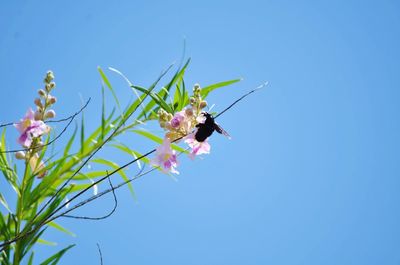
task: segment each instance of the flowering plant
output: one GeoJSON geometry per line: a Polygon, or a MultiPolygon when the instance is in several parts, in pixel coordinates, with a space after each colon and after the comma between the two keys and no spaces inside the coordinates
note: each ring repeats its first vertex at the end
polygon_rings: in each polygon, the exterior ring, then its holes
{"type": "MultiPolygon", "coordinates": [[[[0,169],[6,181],[15,193],[15,198],[6,198],[0,192],[0,201],[3,207],[0,212],[0,264],[34,264],[33,246],[39,243],[51,244],[43,238],[47,227],[52,227],[67,234],[73,234],[57,222],[63,218],[88,219],[98,220],[106,218],[114,212],[116,205],[112,211],[101,217],[76,216],[71,214],[74,210],[106,194],[113,194],[116,203],[115,190],[126,185],[133,194],[132,181],[156,169],[168,174],[178,174],[178,154],[188,154],[193,160],[196,156],[210,153],[210,145],[207,140],[197,141],[196,134],[200,126],[205,123],[204,111],[207,106],[206,97],[214,90],[240,81],[240,79],[231,80],[210,85],[203,88],[196,84],[191,95],[185,85],[184,75],[190,60],[175,72],[167,83],[157,90],[158,85],[162,78],[166,76],[167,70],[148,88],[133,85],[120,72],[110,68],[124,77],[128,82],[136,99],[117,115],[114,110],[107,115],[104,100],[105,89],[110,90],[119,109],[120,105],[112,85],[102,69],[98,68],[103,85],[103,100],[100,123],[91,134],[86,134],[83,113],[90,100],[78,111],[66,118],[55,120],[56,113],[53,109],[57,99],[51,94],[55,91],[54,74],[50,71],[45,75],[44,88],[38,91],[39,97],[34,100],[35,110],[29,109],[19,122],[0,125],[3,129],[0,140],[0,169]],[[153,141],[160,146],[144,154],[118,141],[118,137],[125,133],[135,134],[153,141]],[[102,154],[100,150],[107,146],[120,151],[132,157],[125,165],[119,165],[102,154]],[[6,133],[9,125],[13,125],[19,133],[17,141],[21,147],[17,149],[7,149],[9,139],[6,133]],[[61,142],[58,141],[76,118],[82,114],[81,125],[76,127],[66,144],[60,149],[61,142]],[[162,137],[145,130],[141,130],[138,126],[158,120],[158,125],[166,131],[162,137]],[[134,177],[129,178],[126,170],[132,163],[138,163],[139,171],[134,177]],[[118,173],[122,178],[122,182],[114,186],[111,181],[111,177],[118,173]],[[98,184],[108,180],[109,188],[98,192],[98,184]],[[58,134],[54,134],[54,124],[65,123],[64,127],[58,134]],[[89,163],[98,164],[101,169],[95,170],[88,167],[89,163]],[[145,172],[143,163],[149,165],[150,169],[145,172]],[[13,200],[16,202],[14,208],[8,203],[13,200]],[[54,149],[62,152],[58,155],[53,152],[54,149]],[[80,139],[76,138],[80,130],[80,139]]],[[[56,264],[73,245],[69,245],[51,256],[40,264],[56,264]]]]}

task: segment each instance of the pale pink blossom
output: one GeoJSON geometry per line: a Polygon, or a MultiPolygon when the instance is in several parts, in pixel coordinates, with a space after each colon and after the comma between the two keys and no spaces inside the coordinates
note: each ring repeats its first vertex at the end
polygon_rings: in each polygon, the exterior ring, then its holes
{"type": "Polygon", "coordinates": [[[179,174],[180,173],[176,170],[177,164],[176,152],[171,148],[171,143],[170,139],[166,138],[165,138],[161,146],[159,146],[156,150],[156,157],[150,162],[155,166],[159,166],[162,170],[163,172],[168,173],[170,172],[175,174],[179,174]]]}
{"type": "Polygon", "coordinates": [[[185,119],[186,115],[185,116],[185,111],[179,111],[181,112],[177,112],[173,117],[170,122],[172,128],[176,128],[180,127],[182,123],[185,119]]]}
{"type": "Polygon", "coordinates": [[[26,113],[25,118],[21,119],[19,123],[13,124],[16,128],[21,134],[19,138],[18,139],[18,143],[25,147],[29,147],[32,143],[33,138],[39,137],[48,132],[49,128],[43,121],[34,119],[34,113],[32,109],[29,109],[26,113]]]}
{"type": "Polygon", "coordinates": [[[209,154],[210,152],[211,147],[209,143],[207,142],[207,138],[206,140],[202,142],[198,142],[195,138],[195,133],[192,133],[185,138],[185,143],[187,143],[192,149],[188,156],[192,159],[193,159],[198,155],[205,154],[209,154]]]}
{"type": "Polygon", "coordinates": [[[171,119],[171,120],[167,122],[165,128],[170,131],[168,131],[165,136],[166,137],[173,141],[177,139],[179,139],[184,136],[191,132],[195,123],[193,122],[194,118],[186,112],[191,112],[186,110],[188,109],[183,109],[182,111],[175,113],[175,114],[171,119]]]}

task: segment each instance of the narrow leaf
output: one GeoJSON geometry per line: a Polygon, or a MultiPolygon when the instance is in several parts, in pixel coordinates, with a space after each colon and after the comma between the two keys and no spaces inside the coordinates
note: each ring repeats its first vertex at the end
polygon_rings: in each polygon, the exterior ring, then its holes
{"type": "Polygon", "coordinates": [[[216,89],[227,86],[233,84],[242,80],[243,79],[232,79],[234,80],[225,81],[213,84],[205,87],[201,89],[201,96],[204,98],[206,98],[209,93],[216,89]]]}
{"type": "Polygon", "coordinates": [[[71,236],[75,237],[76,235],[65,228],[59,224],[55,223],[57,222],[52,221],[48,223],[49,226],[54,228],[71,236]]]}
{"type": "MultiPolygon", "coordinates": [[[[163,139],[147,131],[141,130],[129,130],[131,131],[138,134],[143,136],[159,144],[162,144],[163,140],[163,139]]],[[[187,153],[187,150],[175,144],[171,144],[171,148],[177,151],[187,153]]]]}
{"type": "Polygon", "coordinates": [[[98,70],[100,74],[102,79],[106,85],[110,90],[119,109],[121,108],[119,101],[115,92],[112,86],[111,85],[111,84],[103,71],[99,66],[98,69],[98,70]]]}
{"type": "Polygon", "coordinates": [[[53,242],[40,238],[37,240],[37,244],[38,243],[45,245],[51,246],[55,246],[58,244],[55,242],[53,242]]]}
{"type": "MultiPolygon", "coordinates": [[[[120,168],[120,166],[114,162],[99,158],[95,159],[93,159],[92,162],[95,163],[102,164],[110,167],[114,169],[115,170],[120,168]]],[[[118,171],[118,173],[122,178],[124,181],[128,181],[129,179],[124,170],[122,170],[122,169],[118,171]]],[[[131,183],[128,183],[128,187],[131,193],[134,198],[136,197],[135,194],[133,187],[131,183]]]]}
{"type": "Polygon", "coordinates": [[[75,246],[74,244],[63,249],[41,263],[40,265],[54,265],[58,263],[58,262],[65,253],[71,248],[75,246]]]}

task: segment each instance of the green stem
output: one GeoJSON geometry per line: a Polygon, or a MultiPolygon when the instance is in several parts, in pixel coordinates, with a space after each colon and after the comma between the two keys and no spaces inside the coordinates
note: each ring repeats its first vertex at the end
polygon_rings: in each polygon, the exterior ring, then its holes
{"type": "MultiPolygon", "coordinates": [[[[27,159],[25,163],[25,168],[20,191],[20,195],[17,201],[17,222],[15,230],[17,236],[21,231],[21,227],[23,219],[24,207],[24,199],[23,197],[25,190],[26,181],[28,177],[28,173],[29,161],[30,158],[27,153],[27,159]]],[[[19,265],[21,261],[22,257],[23,250],[22,247],[22,240],[18,240],[15,244],[14,257],[13,265],[19,265]]]]}

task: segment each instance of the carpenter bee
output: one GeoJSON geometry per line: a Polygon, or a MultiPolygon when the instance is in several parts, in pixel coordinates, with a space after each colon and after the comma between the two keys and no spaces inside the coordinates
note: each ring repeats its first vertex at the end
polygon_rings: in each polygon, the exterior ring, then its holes
{"type": "Polygon", "coordinates": [[[214,117],[210,114],[206,112],[202,112],[202,115],[206,118],[204,122],[205,123],[200,123],[195,126],[198,128],[195,134],[195,139],[199,142],[203,142],[210,136],[211,136],[214,131],[214,130],[221,134],[222,134],[230,139],[230,135],[223,129],[214,121],[214,117]]]}

